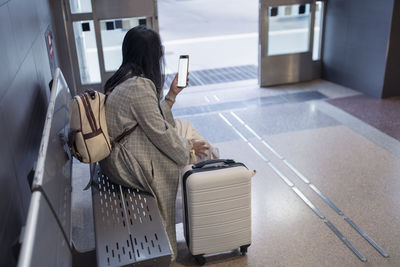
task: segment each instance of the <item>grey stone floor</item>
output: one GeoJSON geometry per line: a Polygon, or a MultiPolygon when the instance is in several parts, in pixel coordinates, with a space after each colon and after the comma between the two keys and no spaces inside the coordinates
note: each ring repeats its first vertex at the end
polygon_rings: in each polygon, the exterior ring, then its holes
{"type": "Polygon", "coordinates": [[[72,186],[72,237],[75,247],[80,251],[87,251],[95,249],[94,229],[92,206],[91,190],[82,190],[85,188],[89,181],[90,174],[89,165],[82,163],[75,159],[73,163],[72,186]]]}
{"type": "MultiPolygon", "coordinates": [[[[204,87],[187,87],[178,98],[173,110],[178,113],[184,111],[180,117],[191,121],[202,134],[220,148],[221,156],[244,162],[249,168],[258,170],[253,180],[252,226],[253,242],[246,257],[240,257],[237,252],[229,252],[209,257],[207,265],[214,266],[400,266],[400,238],[398,230],[400,223],[399,195],[400,151],[400,142],[327,102],[324,100],[357,95],[355,91],[321,80],[271,88],[259,88],[254,80],[204,87]],[[276,153],[266,147],[262,141],[266,141],[283,157],[307,178],[349,217],[389,253],[390,258],[384,258],[375,250],[320,198],[311,187],[300,179],[276,153]],[[302,192],[328,220],[334,224],[367,259],[367,263],[361,262],[309,207],[305,204],[260,155],[266,158],[302,192]],[[227,107],[223,109],[206,109],[209,105],[227,107]],[[231,126],[224,122],[221,115],[230,122],[231,126]],[[253,151],[249,142],[258,150],[253,151]],[[288,101],[273,101],[282,98],[288,101]],[[239,106],[238,102],[248,104],[239,106]]],[[[94,249],[94,241],[90,191],[82,191],[88,182],[89,166],[74,162],[73,189],[73,239],[77,248],[81,250],[94,249]]],[[[182,224],[177,223],[177,232],[179,255],[173,266],[197,266],[189,253],[183,237],[182,224]]]]}

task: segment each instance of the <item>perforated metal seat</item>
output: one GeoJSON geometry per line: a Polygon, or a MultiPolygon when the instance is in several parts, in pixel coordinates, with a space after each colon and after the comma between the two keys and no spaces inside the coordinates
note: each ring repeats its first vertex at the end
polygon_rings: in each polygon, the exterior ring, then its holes
{"type": "Polygon", "coordinates": [[[171,251],[167,236],[161,220],[156,201],[151,195],[141,193],[135,189],[126,188],[122,186],[114,184],[101,172],[99,165],[97,165],[95,171],[92,188],[93,205],[94,215],[97,259],[98,266],[124,266],[129,265],[133,266],[137,265],[144,266],[169,266],[171,255],[171,251]]]}
{"type": "MultiPolygon", "coordinates": [[[[61,71],[57,68],[54,81],[41,143],[35,175],[32,186],[33,193],[26,228],[28,232],[24,237],[23,246],[19,260],[19,266],[94,266],[94,258],[91,252],[83,253],[76,251],[71,236],[71,191],[72,159],[69,150],[65,147],[67,134],[69,130],[69,108],[68,103],[71,98],[69,90],[61,71]]],[[[124,266],[128,265],[153,266],[169,266],[171,256],[171,252],[166,233],[163,227],[155,199],[148,195],[141,194],[137,191],[113,184],[100,171],[98,164],[94,174],[95,182],[92,187],[96,243],[97,260],[98,266],[124,266]]]]}

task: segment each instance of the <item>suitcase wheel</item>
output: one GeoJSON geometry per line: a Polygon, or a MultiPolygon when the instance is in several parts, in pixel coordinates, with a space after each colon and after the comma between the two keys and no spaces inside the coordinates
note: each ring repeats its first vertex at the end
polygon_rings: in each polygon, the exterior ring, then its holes
{"type": "Polygon", "coordinates": [[[204,265],[206,262],[206,260],[202,254],[200,255],[194,255],[194,257],[196,261],[199,265],[204,265]]]}
{"type": "Polygon", "coordinates": [[[240,253],[243,255],[241,256],[245,256],[247,253],[247,252],[249,245],[245,245],[240,247],[240,253]]]}

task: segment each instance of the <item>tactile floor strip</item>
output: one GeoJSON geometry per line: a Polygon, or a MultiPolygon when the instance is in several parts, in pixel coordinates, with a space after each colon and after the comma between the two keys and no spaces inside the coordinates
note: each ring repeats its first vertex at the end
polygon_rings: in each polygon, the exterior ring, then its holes
{"type": "MultiPolygon", "coordinates": [[[[189,78],[189,86],[197,86],[213,84],[222,83],[233,82],[252,79],[257,79],[257,66],[253,65],[242,65],[244,66],[239,66],[220,68],[200,70],[194,71],[190,71],[189,78]]],[[[168,88],[175,76],[175,73],[166,75],[166,77],[163,90],[168,88]]]]}
{"type": "MultiPolygon", "coordinates": [[[[238,116],[234,112],[230,112],[232,116],[238,120],[243,126],[259,140],[272,152],[280,159],[307,185],[322,199],[339,215],[343,217],[346,221],[384,257],[390,256],[371,238],[348,217],[344,215],[342,211],[325,195],[314,185],[299,171],[282,156],[265,140],[261,137],[252,129],[238,116]]],[[[326,217],[321,213],[315,207],[308,199],[304,199],[305,197],[294,185],[286,176],[283,176],[279,170],[273,166],[271,166],[272,162],[269,162],[270,167],[293,189],[314,212],[317,215],[322,219],[326,217]],[[302,194],[304,197],[303,199],[302,194]]],[[[328,225],[331,230],[358,256],[361,261],[366,261],[366,258],[349,242],[331,222],[324,220],[325,224],[328,225]]],[[[224,119],[234,130],[242,135],[238,129],[227,119],[221,114],[224,119]]]]}
{"type": "MultiPolygon", "coordinates": [[[[315,214],[321,219],[324,219],[324,223],[334,232],[355,255],[362,261],[367,261],[366,257],[352,245],[350,241],[329,221],[325,220],[325,216],[320,212],[310,200],[306,198],[304,194],[299,190],[291,180],[284,175],[261,153],[253,145],[225,116],[219,113],[219,116],[242,138],[263,160],[267,162],[272,169],[303,201],[306,205],[310,207],[315,214]]],[[[344,217],[345,220],[377,250],[385,257],[389,255],[367,235],[353,222],[343,214],[341,210],[331,201],[314,185],[302,174],[282,156],[266,141],[253,130],[238,116],[233,112],[230,114],[237,119],[240,123],[272,152],[288,166],[296,175],[300,177],[303,182],[310,186],[312,190],[324,200],[335,212],[344,217]]]]}

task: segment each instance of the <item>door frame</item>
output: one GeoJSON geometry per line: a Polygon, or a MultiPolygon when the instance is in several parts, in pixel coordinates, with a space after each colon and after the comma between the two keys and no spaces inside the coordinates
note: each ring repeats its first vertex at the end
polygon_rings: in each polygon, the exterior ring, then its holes
{"type": "Polygon", "coordinates": [[[102,47],[100,20],[114,19],[121,19],[139,17],[147,17],[147,25],[151,24],[152,29],[159,32],[158,19],[157,0],[120,0],[116,1],[102,0],[91,0],[92,8],[92,13],[83,13],[71,14],[70,0],[64,0],[64,11],[65,31],[68,49],[73,78],[76,90],[76,95],[88,89],[93,89],[102,91],[106,81],[113,75],[114,71],[108,73],[105,69],[104,55],[102,47]],[[99,63],[100,77],[101,83],[82,84],[80,73],[78,58],[73,27],[73,22],[89,20],[93,21],[94,30],[96,41],[97,55],[99,63]]]}
{"type": "Polygon", "coordinates": [[[320,45],[322,50],[324,35],[323,31],[325,18],[326,4],[326,0],[260,0],[259,4],[259,82],[260,86],[270,86],[300,82],[315,79],[321,77],[321,64],[322,52],[319,60],[313,60],[312,58],[314,42],[314,31],[316,2],[324,2],[324,9],[322,10],[323,18],[323,26],[321,30],[322,37],[320,45]],[[268,40],[269,18],[269,7],[276,7],[284,5],[294,5],[296,4],[310,4],[310,21],[308,51],[304,52],[287,54],[273,55],[268,56],[268,40]]]}

